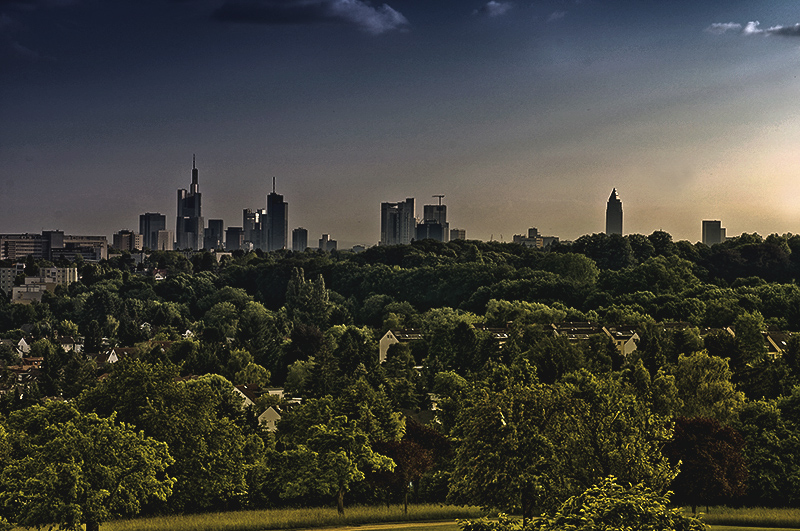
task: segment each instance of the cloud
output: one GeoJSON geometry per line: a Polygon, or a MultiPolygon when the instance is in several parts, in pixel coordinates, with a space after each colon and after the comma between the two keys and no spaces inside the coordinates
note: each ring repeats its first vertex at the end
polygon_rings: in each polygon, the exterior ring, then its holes
{"type": "Polygon", "coordinates": [[[722,34],[728,31],[736,31],[741,30],[740,33],[745,36],[758,35],[774,35],[792,37],[800,37],[800,22],[791,26],[783,26],[779,25],[764,29],[760,28],[760,22],[756,21],[749,21],[743,28],[741,24],[735,23],[715,23],[710,25],[705,31],[714,34],[722,34]]]}
{"type": "Polygon", "coordinates": [[[742,28],[741,24],[730,22],[728,23],[714,23],[709,26],[704,30],[708,33],[720,35],[725,33],[728,31],[737,31],[742,28]]]}
{"type": "Polygon", "coordinates": [[[492,17],[501,16],[510,10],[514,5],[510,2],[502,2],[491,0],[488,3],[473,12],[473,14],[477,14],[492,17]]]}
{"type": "Polygon", "coordinates": [[[336,22],[352,24],[369,33],[377,35],[389,31],[401,29],[408,25],[408,21],[403,15],[386,4],[377,8],[362,0],[227,0],[213,15],[216,20],[232,22],[264,24],[310,24],[328,22],[336,22]]]}
{"type": "Polygon", "coordinates": [[[566,16],[567,12],[565,11],[558,11],[551,13],[546,21],[551,22],[556,21],[562,19],[566,16]]]}

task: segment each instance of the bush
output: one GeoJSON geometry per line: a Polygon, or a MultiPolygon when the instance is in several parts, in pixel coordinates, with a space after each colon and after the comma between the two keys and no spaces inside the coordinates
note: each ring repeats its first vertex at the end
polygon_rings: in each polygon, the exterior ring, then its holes
{"type": "Polygon", "coordinates": [[[669,508],[669,499],[640,484],[626,488],[617,484],[615,478],[611,476],[582,493],[569,499],[552,515],[546,515],[527,526],[525,530],[540,531],[602,531],[610,529],[624,529],[628,531],[703,531],[707,527],[697,518],[684,516],[679,508],[669,508]]]}
{"type": "Polygon", "coordinates": [[[520,520],[515,520],[503,513],[499,513],[497,522],[484,517],[473,520],[456,520],[462,531],[521,531],[520,520]]]}

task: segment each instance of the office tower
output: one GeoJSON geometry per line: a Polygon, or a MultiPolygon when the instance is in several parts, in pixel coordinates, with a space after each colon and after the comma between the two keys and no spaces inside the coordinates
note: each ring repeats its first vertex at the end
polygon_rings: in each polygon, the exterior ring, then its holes
{"type": "Polygon", "coordinates": [[[415,198],[407,198],[405,201],[396,203],[385,202],[381,203],[381,228],[380,241],[379,245],[385,245],[408,244],[416,237],[415,198]]]}
{"type": "Polygon", "coordinates": [[[457,240],[466,240],[466,230],[464,229],[451,229],[449,233],[449,237],[450,241],[457,240]]]}
{"type": "Polygon", "coordinates": [[[187,249],[198,250],[203,248],[204,242],[204,221],[201,212],[201,193],[199,192],[198,175],[194,155],[193,157],[192,180],[190,191],[179,189],[177,195],[177,207],[176,236],[178,249],[187,249]]]}
{"type": "Polygon", "coordinates": [[[293,230],[292,233],[292,250],[301,252],[306,250],[308,246],[308,231],[304,228],[300,227],[293,230]]]}
{"type": "Polygon", "coordinates": [[[416,240],[429,239],[445,242],[449,241],[449,225],[446,219],[446,205],[441,205],[441,199],[445,196],[441,195],[437,195],[439,201],[439,205],[424,205],[424,209],[423,222],[416,227],[416,240]]]}
{"type": "Polygon", "coordinates": [[[268,251],[284,249],[288,248],[288,203],[284,201],[283,196],[275,193],[275,180],[273,177],[273,190],[267,197],[266,224],[262,219],[262,230],[265,235],[264,242],[268,251]]]}
{"type": "Polygon", "coordinates": [[[143,236],[130,230],[121,230],[112,236],[112,248],[123,251],[130,251],[141,250],[143,247],[143,236]]]}
{"type": "Polygon", "coordinates": [[[233,251],[241,249],[244,241],[244,232],[242,227],[228,227],[225,232],[226,251],[233,251]]]}
{"type": "Polygon", "coordinates": [[[146,213],[139,216],[139,232],[143,237],[143,247],[153,250],[158,248],[158,232],[166,229],[166,216],[159,213],[146,213]]]}
{"type": "Polygon", "coordinates": [[[174,243],[175,241],[174,232],[170,230],[160,230],[157,234],[157,241],[156,245],[155,250],[164,251],[170,251],[174,250],[174,243]]]}
{"type": "Polygon", "coordinates": [[[337,250],[337,241],[330,239],[329,234],[323,234],[321,239],[320,237],[318,244],[318,249],[325,251],[330,251],[337,250]]]}
{"type": "Polygon", "coordinates": [[[261,209],[257,210],[247,209],[243,209],[243,241],[252,243],[254,248],[264,249],[262,230],[262,224],[266,219],[265,210],[261,209]]]}
{"type": "Polygon", "coordinates": [[[204,249],[210,250],[223,249],[223,239],[224,235],[223,220],[219,219],[210,219],[208,222],[208,226],[204,233],[204,249]]]}
{"type": "Polygon", "coordinates": [[[607,235],[616,234],[622,235],[623,231],[623,216],[622,203],[618,197],[616,189],[614,188],[607,202],[606,217],[606,228],[605,232],[607,235]]]}
{"type": "Polygon", "coordinates": [[[717,220],[702,220],[702,243],[708,246],[724,242],[726,238],[726,229],[721,226],[721,221],[717,220]]]}

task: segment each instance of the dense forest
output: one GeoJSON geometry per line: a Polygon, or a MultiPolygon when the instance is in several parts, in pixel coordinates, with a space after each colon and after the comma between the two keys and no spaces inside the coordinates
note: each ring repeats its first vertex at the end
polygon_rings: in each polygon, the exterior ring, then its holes
{"type": "MultiPolygon", "coordinates": [[[[404,246],[372,247],[363,252],[238,252],[218,258],[214,253],[152,252],[143,260],[121,253],[99,263],[54,264],[79,267],[80,281],[46,294],[41,303],[23,305],[0,301],[0,339],[4,391],[0,401],[0,512],[7,521],[28,525],[53,522],[96,529],[100,522],[123,514],[176,513],[285,505],[337,504],[342,512],[348,500],[389,504],[412,500],[475,504],[530,516],[552,508],[612,475],[621,483],[674,492],[673,502],[693,505],[723,503],[797,506],[800,499],[800,334],[800,236],[745,234],[709,248],[656,232],[650,235],[590,235],[543,250],[496,242],[423,240],[404,246]],[[13,369],[23,363],[10,344],[24,338],[30,346],[29,359],[42,359],[35,378],[23,379],[13,369]],[[395,343],[380,363],[378,342],[388,330],[415,330],[414,340],[395,343]],[[557,333],[559,324],[582,322],[606,331],[579,338],[557,333]],[[635,350],[622,354],[609,330],[635,330],[635,350]],[[282,415],[275,432],[258,423],[258,415],[271,406],[282,415]],[[261,391],[253,406],[243,407],[235,384],[261,391]],[[83,351],[62,349],[60,337],[82,338],[83,351]],[[102,355],[113,347],[129,347],[115,364],[102,355]],[[766,334],[781,331],[782,343],[770,350],[766,334]]],[[[52,264],[28,260],[25,274],[52,264]]]]}

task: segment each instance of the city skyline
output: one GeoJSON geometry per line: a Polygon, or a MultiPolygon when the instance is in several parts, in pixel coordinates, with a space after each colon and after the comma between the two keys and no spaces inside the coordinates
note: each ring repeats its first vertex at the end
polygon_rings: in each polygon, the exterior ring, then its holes
{"type": "Polygon", "coordinates": [[[425,204],[436,194],[446,194],[450,227],[466,228],[469,238],[506,240],[532,226],[566,240],[604,231],[604,201],[613,187],[625,198],[625,232],[647,234],[664,229],[676,239],[699,241],[701,219],[723,219],[729,234],[800,232],[800,214],[793,199],[800,193],[799,120],[795,119],[800,36],[796,3],[786,1],[678,2],[659,4],[598,0],[521,2],[387,0],[385,7],[360,0],[321,0],[306,10],[300,1],[208,0],[193,2],[93,2],[78,0],[28,0],[0,6],[0,113],[0,233],[60,230],[79,235],[136,228],[139,214],[158,211],[174,220],[174,191],[186,186],[186,159],[195,152],[202,170],[203,216],[235,227],[254,197],[265,197],[274,176],[292,210],[288,229],[304,226],[313,240],[327,232],[344,248],[380,240],[379,203],[413,196],[425,204]]]}

